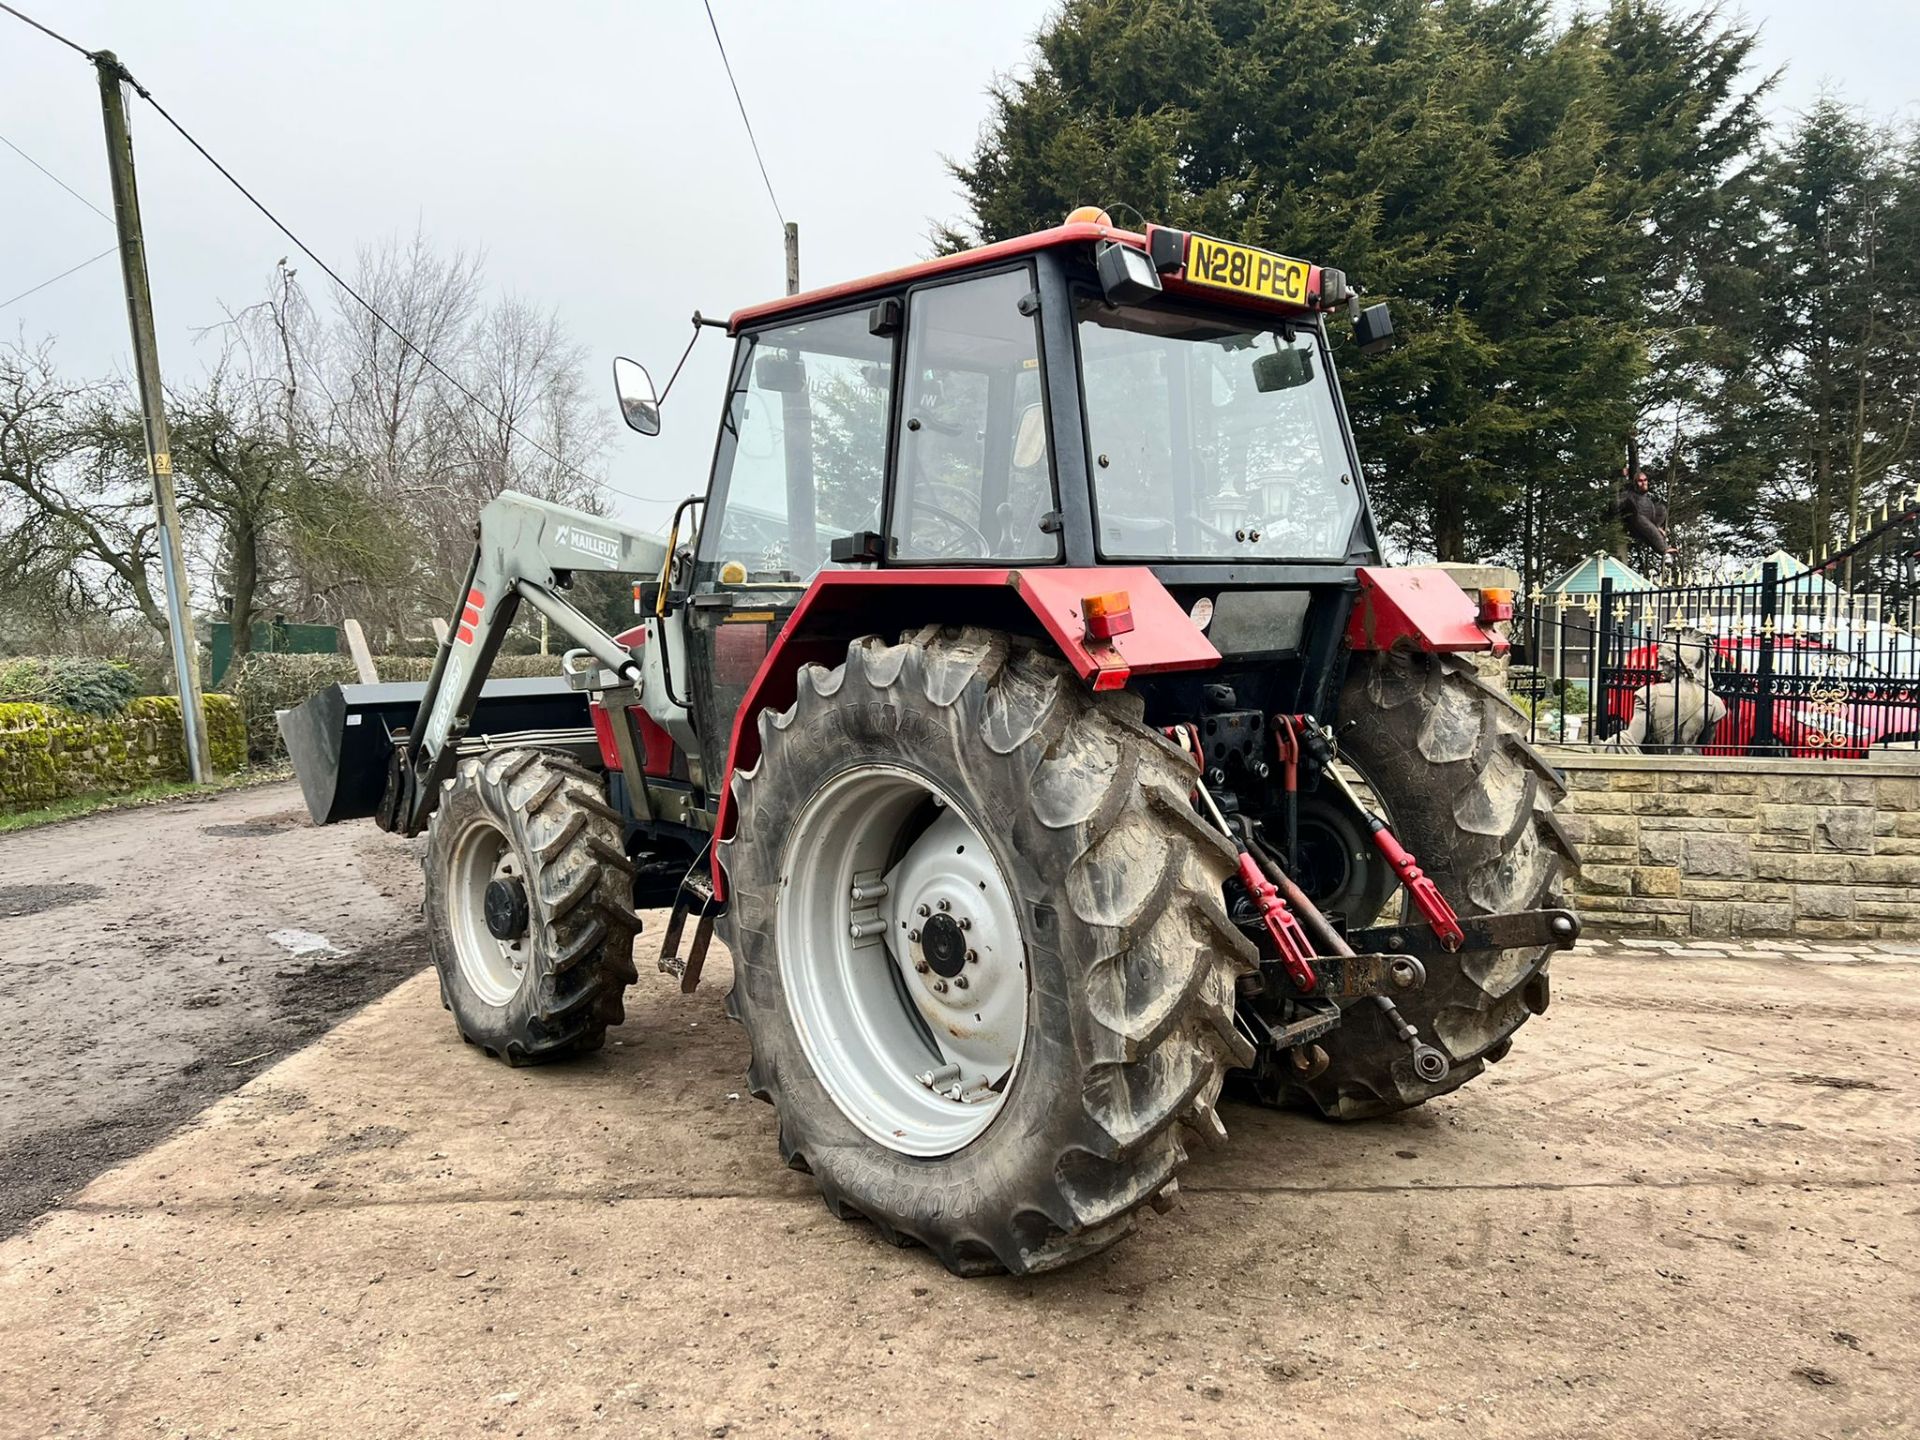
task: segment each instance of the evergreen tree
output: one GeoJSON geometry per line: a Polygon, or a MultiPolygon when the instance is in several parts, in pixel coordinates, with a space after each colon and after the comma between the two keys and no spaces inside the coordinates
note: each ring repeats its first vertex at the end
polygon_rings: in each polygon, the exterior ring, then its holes
{"type": "Polygon", "coordinates": [[[1342,355],[1344,379],[1377,510],[1402,547],[1447,558],[1512,558],[1537,579],[1606,536],[1611,489],[1646,415],[1702,429],[1696,412],[1730,366],[1714,315],[1752,289],[1742,238],[1762,87],[1746,82],[1753,36],[1708,10],[1680,13],[1651,0],[1619,0],[1598,19],[1557,28],[1539,0],[1069,0],[1040,34],[1031,75],[997,87],[992,118],[973,157],[954,167],[972,208],[971,224],[940,237],[948,244],[993,239],[1056,222],[1074,204],[1094,202],[1336,264],[1391,304],[1402,344],[1379,360],[1342,355]]]}
{"type": "Polygon", "coordinates": [[[1919,450],[1912,429],[1920,396],[1920,247],[1920,176],[1914,149],[1832,99],[1821,99],[1801,121],[1765,175],[1773,227],[1764,274],[1772,309],[1766,324],[1755,328],[1758,347],[1771,373],[1772,393],[1763,409],[1777,445],[1767,499],[1770,517],[1784,540],[1798,549],[1845,542],[1884,498],[1910,480],[1919,450]]]}

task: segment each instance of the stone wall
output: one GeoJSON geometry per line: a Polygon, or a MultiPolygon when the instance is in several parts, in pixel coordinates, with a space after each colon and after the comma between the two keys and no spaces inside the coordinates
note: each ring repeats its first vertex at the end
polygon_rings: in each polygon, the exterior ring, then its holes
{"type": "MultiPolygon", "coordinates": [[[[170,696],[135,699],[120,716],[99,717],[32,703],[0,703],[0,811],[37,807],[73,794],[127,791],[155,781],[188,779],[189,771],[179,702],[170,696]]],[[[245,734],[240,709],[229,696],[210,694],[204,697],[211,757],[216,773],[231,772],[245,761],[245,734]]]]}
{"type": "Polygon", "coordinates": [[[1570,886],[1572,902],[1592,930],[1677,937],[1782,936],[1835,939],[1920,937],[1920,756],[1836,762],[1624,755],[1553,750],[1548,755],[1564,770],[1570,791],[1559,810],[1583,852],[1583,869],[1570,886]]]}

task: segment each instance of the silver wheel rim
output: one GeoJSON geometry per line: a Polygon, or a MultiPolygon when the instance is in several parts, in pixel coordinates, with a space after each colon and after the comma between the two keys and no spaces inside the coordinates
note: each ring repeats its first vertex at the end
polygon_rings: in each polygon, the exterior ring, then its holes
{"type": "Polygon", "coordinates": [[[1013,892],[974,825],[938,788],[903,768],[873,767],[836,776],[806,803],[788,836],[776,912],[775,937],[782,983],[801,1044],[816,1077],[845,1116],[868,1137],[896,1152],[925,1159],[954,1153],[979,1137],[999,1114],[1018,1069],[1026,1032],[1029,972],[1013,892]]]}
{"type": "Polygon", "coordinates": [[[506,833],[484,821],[471,824],[456,840],[450,865],[448,891],[449,923],[459,971],[471,989],[488,1005],[504,1006],[515,996],[524,973],[531,946],[528,933],[508,942],[493,936],[485,921],[485,896],[488,885],[495,879],[525,879],[506,833]]]}

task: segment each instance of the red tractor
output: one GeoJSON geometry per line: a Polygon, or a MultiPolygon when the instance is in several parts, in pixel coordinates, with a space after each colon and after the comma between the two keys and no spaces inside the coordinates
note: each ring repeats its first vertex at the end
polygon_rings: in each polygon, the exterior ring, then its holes
{"type": "MultiPolygon", "coordinates": [[[[409,836],[426,830],[426,916],[443,995],[463,1038],[516,1065],[590,1052],[621,1017],[641,908],[671,906],[658,964],[692,990],[716,927],[734,961],[728,1011],[748,1033],[748,1089],[776,1106],[782,1158],[813,1175],[833,1211],[927,1246],[954,1272],[1045,1270],[1100,1250],[1130,1231],[1141,1205],[1170,1205],[1190,1134],[1224,1135],[1215,1102],[1230,1072],[1252,1097],[1353,1120],[1445,1095],[1508,1053],[1514,1030],[1548,1005],[1547,961],[1579,928],[1554,897],[1573,852],[1551,811],[1558,777],[1524,739],[1525,719],[1475,672],[1469,653],[1500,649],[1498,603],[1476,605],[1442,571],[1385,568],[1327,343],[1327,317],[1349,309],[1364,348],[1389,343],[1386,307],[1359,308],[1342,272],[1206,236],[1079,212],[1060,227],[734,313],[735,349],[707,493],[681,503],[666,542],[515,494],[488,505],[454,625],[426,686],[336,687],[281,720],[316,821],[366,816],[409,836]],[[522,603],[577,640],[562,680],[485,681],[503,633],[522,603]],[[568,594],[586,571],[633,575],[638,627],[610,636],[568,594]]],[[[643,369],[614,366],[627,423],[656,434],[660,408],[643,369]]]]}

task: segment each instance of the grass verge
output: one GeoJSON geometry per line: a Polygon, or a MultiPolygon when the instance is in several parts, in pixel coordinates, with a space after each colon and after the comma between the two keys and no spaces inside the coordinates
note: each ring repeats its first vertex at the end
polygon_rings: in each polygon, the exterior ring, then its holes
{"type": "Polygon", "coordinates": [[[248,767],[203,786],[184,781],[156,782],[123,792],[103,792],[64,797],[45,806],[27,810],[0,812],[0,834],[62,822],[105,811],[156,805],[182,799],[205,798],[224,792],[291,778],[291,769],[285,765],[248,767]]]}

